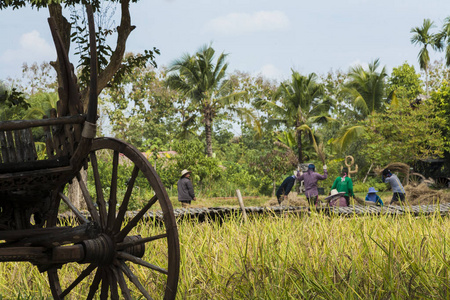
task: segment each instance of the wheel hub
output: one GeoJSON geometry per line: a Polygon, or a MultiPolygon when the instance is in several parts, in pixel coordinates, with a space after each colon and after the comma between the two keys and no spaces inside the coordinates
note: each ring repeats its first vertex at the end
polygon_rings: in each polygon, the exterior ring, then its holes
{"type": "Polygon", "coordinates": [[[111,264],[115,256],[115,245],[112,240],[109,236],[105,234],[101,234],[98,238],[83,241],[82,244],[84,248],[85,254],[85,258],[82,263],[95,263],[99,265],[107,265],[111,264]]]}

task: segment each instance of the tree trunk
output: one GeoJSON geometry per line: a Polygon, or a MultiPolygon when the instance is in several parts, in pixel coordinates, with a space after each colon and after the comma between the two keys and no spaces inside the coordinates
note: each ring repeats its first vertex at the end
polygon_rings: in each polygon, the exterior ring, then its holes
{"type": "Polygon", "coordinates": [[[303,159],[302,146],[302,132],[299,130],[297,130],[297,137],[298,153],[298,158],[299,164],[303,163],[303,159]]]}
{"type": "Polygon", "coordinates": [[[212,145],[212,112],[210,107],[206,107],[204,111],[205,132],[206,146],[206,150],[208,158],[213,156],[212,145]]]}
{"type": "MultiPolygon", "coordinates": [[[[67,20],[62,14],[62,8],[60,4],[50,4],[48,7],[50,17],[54,19],[56,24],[57,29],[62,41],[64,49],[69,53],[70,47],[71,24],[67,20]]],[[[59,66],[59,62],[58,60],[55,62],[49,62],[55,70],[57,74],[58,87],[63,87],[63,80],[62,71],[59,66]]]]}
{"type": "MultiPolygon", "coordinates": [[[[129,8],[129,4],[130,0],[121,0],[121,22],[117,29],[117,39],[116,46],[112,54],[109,62],[105,69],[99,73],[97,84],[97,94],[100,94],[102,90],[106,87],[117,72],[122,67],[122,63],[125,51],[126,42],[131,31],[135,29],[135,26],[131,25],[131,20],[129,8]]],[[[62,14],[62,8],[60,4],[51,4],[48,6],[50,17],[55,19],[59,33],[63,41],[65,49],[69,52],[70,45],[71,25],[62,14]]],[[[81,100],[86,111],[89,97],[89,86],[81,91],[81,100]]],[[[56,69],[59,86],[62,86],[60,71],[55,61],[50,64],[56,69]]]]}
{"type": "MultiPolygon", "coordinates": [[[[79,210],[86,210],[87,208],[80,186],[77,179],[75,177],[72,182],[72,184],[69,184],[68,191],[68,197],[72,202],[73,205],[79,210]]],[[[87,170],[81,169],[83,170],[80,170],[81,177],[83,182],[87,183],[87,170]]]]}
{"type": "Polygon", "coordinates": [[[205,124],[205,130],[206,146],[206,150],[208,158],[213,156],[212,145],[212,131],[210,122],[206,122],[210,124],[205,124]]]}
{"type": "MultiPolygon", "coordinates": [[[[123,58],[125,51],[126,42],[130,33],[136,27],[131,25],[131,20],[129,8],[130,0],[121,0],[121,20],[120,24],[117,28],[117,38],[116,47],[112,54],[109,62],[105,69],[99,73],[97,83],[97,96],[106,87],[117,72],[122,66],[123,58]]],[[[62,39],[65,48],[68,54],[70,47],[71,25],[62,14],[62,8],[61,4],[49,4],[48,8],[50,16],[55,20],[58,31],[62,39]]],[[[85,204],[83,198],[79,185],[75,178],[73,182],[69,187],[69,198],[73,201],[75,206],[79,209],[85,208],[85,204]]],[[[81,101],[86,112],[87,110],[89,95],[89,86],[80,92],[81,101]]],[[[57,62],[52,62],[51,64],[56,70],[58,81],[58,85],[61,89],[63,85],[62,73],[57,60],[57,62]]],[[[82,170],[82,180],[86,182],[87,173],[82,170]]]]}

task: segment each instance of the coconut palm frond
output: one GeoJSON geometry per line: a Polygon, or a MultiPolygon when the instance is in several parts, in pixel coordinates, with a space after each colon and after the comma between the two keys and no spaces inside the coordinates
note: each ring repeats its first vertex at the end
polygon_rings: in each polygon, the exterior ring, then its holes
{"type": "Polygon", "coordinates": [[[284,131],[277,135],[277,140],[284,145],[285,145],[291,149],[294,149],[296,145],[295,137],[293,132],[291,131],[284,131]]]}
{"type": "Polygon", "coordinates": [[[358,138],[365,132],[366,128],[366,127],[360,125],[356,125],[351,127],[346,130],[342,136],[334,141],[333,144],[341,152],[346,148],[354,141],[358,138]]]}
{"type": "Polygon", "coordinates": [[[310,128],[307,124],[303,124],[296,129],[301,130],[302,130],[308,133],[312,143],[312,145],[318,157],[322,162],[324,165],[325,163],[325,155],[323,143],[321,143],[321,146],[317,144],[317,140],[313,129],[310,128]]]}

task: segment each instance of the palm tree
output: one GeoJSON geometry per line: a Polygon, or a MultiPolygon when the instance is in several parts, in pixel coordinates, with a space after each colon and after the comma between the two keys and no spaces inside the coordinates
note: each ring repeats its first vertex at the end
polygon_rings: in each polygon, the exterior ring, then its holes
{"type": "Polygon", "coordinates": [[[436,47],[440,50],[444,50],[444,45],[445,47],[446,66],[450,66],[450,17],[448,17],[444,20],[444,24],[441,31],[437,34],[435,36],[435,41],[436,47]]]}
{"type": "MultiPolygon", "coordinates": [[[[388,77],[384,66],[379,73],[377,70],[380,64],[378,58],[368,65],[367,71],[359,65],[350,69],[349,74],[349,81],[343,89],[343,92],[350,96],[354,107],[359,114],[361,119],[365,119],[369,115],[383,110],[387,99],[385,97],[385,79],[388,77]]],[[[346,129],[342,135],[333,143],[338,146],[338,148],[343,149],[360,136],[366,129],[360,125],[355,125],[346,129]]]]}
{"type": "MultiPolygon", "coordinates": [[[[230,81],[226,79],[226,72],[228,65],[226,61],[227,54],[221,53],[214,64],[213,62],[215,51],[212,47],[204,45],[195,55],[184,54],[181,59],[174,61],[171,65],[169,71],[173,73],[168,77],[166,82],[169,87],[181,92],[183,96],[190,100],[190,104],[193,106],[194,110],[202,116],[206,143],[206,152],[209,157],[213,155],[212,146],[212,130],[213,120],[221,110],[227,110],[231,112],[238,113],[243,117],[252,117],[251,110],[235,106],[239,100],[243,97],[244,92],[234,92],[230,81]]],[[[192,116],[186,119],[191,122],[194,116],[192,116]]]]}
{"type": "Polygon", "coordinates": [[[349,94],[352,100],[354,108],[359,112],[362,118],[366,117],[370,114],[376,111],[380,111],[384,107],[385,85],[385,80],[387,74],[384,66],[380,72],[376,72],[379,66],[379,59],[377,59],[368,65],[367,71],[360,65],[351,68],[348,75],[349,80],[342,92],[349,94]]]}
{"type": "Polygon", "coordinates": [[[332,120],[328,113],[330,106],[330,102],[321,100],[324,93],[324,89],[323,85],[317,82],[318,78],[316,74],[312,73],[307,76],[303,76],[292,69],[291,82],[282,82],[272,100],[273,101],[259,100],[256,106],[268,105],[278,118],[271,118],[271,123],[279,124],[281,123],[286,125],[288,129],[294,130],[297,143],[298,155],[299,164],[303,162],[303,151],[302,140],[304,136],[309,137],[316,148],[315,143],[313,125],[326,122],[332,120]]]}
{"type": "Polygon", "coordinates": [[[428,48],[427,47],[429,46],[435,50],[439,49],[441,46],[439,35],[434,34],[430,33],[430,29],[434,27],[434,23],[429,19],[424,19],[422,27],[416,27],[412,28],[410,32],[414,34],[411,39],[411,43],[415,45],[419,44],[422,47],[419,52],[418,57],[419,64],[421,69],[425,71],[426,79],[426,89],[427,95],[429,94],[428,87],[428,69],[430,60],[428,48]]]}

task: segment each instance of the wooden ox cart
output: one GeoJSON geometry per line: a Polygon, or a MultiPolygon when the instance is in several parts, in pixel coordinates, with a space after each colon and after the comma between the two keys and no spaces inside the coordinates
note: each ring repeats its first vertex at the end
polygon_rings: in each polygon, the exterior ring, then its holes
{"type": "Polygon", "coordinates": [[[90,94],[87,114],[83,112],[77,80],[53,20],[48,19],[57,51],[58,63],[63,75],[57,108],[51,112],[51,117],[38,120],[21,120],[0,122],[0,262],[26,261],[35,265],[40,271],[47,273],[52,294],[55,299],[96,298],[104,299],[175,298],[178,283],[180,254],[177,228],[171,203],[158,175],[147,159],[133,146],[114,138],[96,138],[97,100],[97,74],[95,38],[92,9],[88,8],[88,16],[90,35],[91,66],[90,94]],[[162,210],[162,222],[154,223],[148,236],[142,236],[137,228],[142,228],[142,220],[150,209],[162,210]],[[76,208],[67,189],[68,183],[79,182],[87,213],[76,208]],[[32,129],[41,127],[45,135],[46,153],[45,159],[38,160],[32,129]],[[131,217],[128,212],[134,197],[143,191],[152,192],[153,196],[131,217]],[[109,166],[112,171],[106,184],[101,173],[105,165],[104,157],[110,157],[109,166]],[[118,177],[123,175],[123,168],[129,169],[129,176],[125,187],[118,184],[118,177]],[[61,222],[60,214],[64,210],[74,216],[74,222],[61,222]],[[92,177],[96,187],[88,187],[82,176],[85,170],[92,177]],[[125,157],[129,160],[126,164],[120,163],[125,157]]]}

